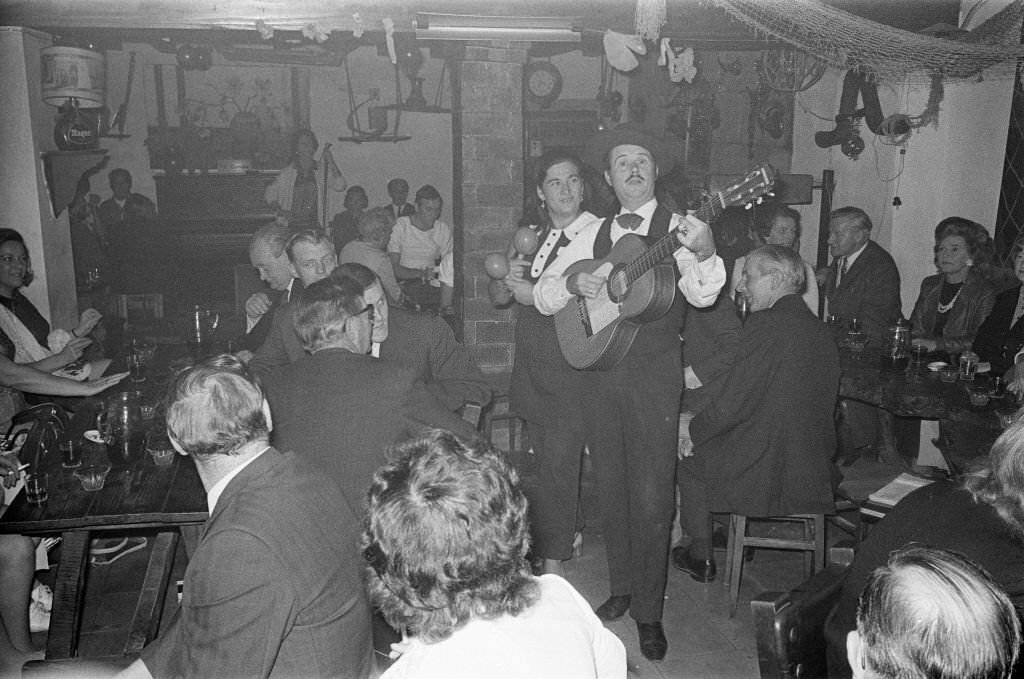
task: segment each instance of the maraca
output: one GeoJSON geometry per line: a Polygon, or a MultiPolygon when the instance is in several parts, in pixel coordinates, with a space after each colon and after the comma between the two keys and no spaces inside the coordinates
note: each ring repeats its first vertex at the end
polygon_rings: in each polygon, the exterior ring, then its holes
{"type": "Polygon", "coordinates": [[[503,253],[491,253],[486,256],[484,262],[485,273],[493,279],[498,280],[505,278],[510,272],[510,267],[508,257],[503,253]]]}
{"type": "Polygon", "coordinates": [[[501,279],[490,280],[488,287],[488,293],[492,303],[496,307],[504,307],[511,303],[513,299],[513,293],[501,279]]]}
{"type": "Polygon", "coordinates": [[[515,251],[522,255],[529,256],[534,254],[537,250],[539,246],[539,241],[537,232],[527,227],[520,227],[516,232],[512,241],[515,251]]]}

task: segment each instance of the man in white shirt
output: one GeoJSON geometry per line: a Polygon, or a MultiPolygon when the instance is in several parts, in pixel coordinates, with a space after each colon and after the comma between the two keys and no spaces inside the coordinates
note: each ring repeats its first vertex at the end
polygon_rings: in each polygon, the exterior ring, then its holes
{"type": "Polygon", "coordinates": [[[591,143],[588,160],[595,167],[603,167],[605,180],[611,185],[622,208],[614,216],[586,227],[558,256],[539,279],[534,289],[535,307],[546,315],[556,314],[577,295],[594,300],[605,287],[605,278],[581,270],[565,277],[566,269],[581,260],[604,258],[627,233],[639,236],[647,246],[673,229],[682,247],[673,254],[679,275],[677,284],[686,300],[677,296],[667,314],[642,326],[622,361],[607,370],[587,373],[583,409],[598,486],[609,564],[611,597],[595,611],[602,620],[615,620],[628,611],[637,623],[641,651],[649,660],[660,661],[668,649],[661,622],[671,524],[675,507],[674,480],[679,402],[683,381],[679,339],[687,302],[701,308],[714,302],[726,279],[724,264],[716,254],[710,227],[698,220],[673,214],[659,205],[654,195],[657,174],[670,171],[675,160],[665,142],[627,124],[598,134],[591,143]]]}

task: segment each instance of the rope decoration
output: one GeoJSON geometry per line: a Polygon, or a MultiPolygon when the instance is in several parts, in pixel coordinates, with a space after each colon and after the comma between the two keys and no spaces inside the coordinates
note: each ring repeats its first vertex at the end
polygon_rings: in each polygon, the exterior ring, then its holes
{"type": "Polygon", "coordinates": [[[979,77],[986,70],[985,77],[1013,77],[1016,65],[1024,61],[1024,45],[1019,44],[1019,32],[1024,13],[1024,0],[1016,0],[970,32],[954,40],[913,33],[881,24],[823,4],[818,0],[706,0],[734,18],[761,33],[782,40],[839,69],[860,71],[870,80],[894,83],[910,82],[929,82],[934,75],[952,79],[967,79],[979,77]]]}

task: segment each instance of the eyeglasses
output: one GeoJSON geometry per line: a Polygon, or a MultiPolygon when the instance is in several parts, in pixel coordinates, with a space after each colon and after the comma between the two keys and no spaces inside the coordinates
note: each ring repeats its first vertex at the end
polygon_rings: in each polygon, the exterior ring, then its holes
{"type": "Polygon", "coordinates": [[[372,325],[375,319],[375,306],[372,304],[367,304],[362,310],[358,312],[355,316],[359,316],[365,313],[369,314],[368,315],[368,319],[371,325],[372,325]]]}

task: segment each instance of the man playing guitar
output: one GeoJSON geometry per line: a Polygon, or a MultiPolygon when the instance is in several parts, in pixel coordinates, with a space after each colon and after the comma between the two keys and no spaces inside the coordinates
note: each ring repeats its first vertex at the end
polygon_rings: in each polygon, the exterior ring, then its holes
{"type": "Polygon", "coordinates": [[[621,206],[616,215],[586,227],[559,255],[537,282],[534,292],[536,309],[551,316],[580,298],[593,299],[606,290],[606,270],[566,272],[569,267],[590,258],[604,259],[620,239],[630,233],[650,244],[674,229],[681,247],[673,254],[679,276],[669,275],[668,312],[656,318],[646,319],[618,362],[601,365],[605,370],[586,372],[583,409],[598,488],[609,564],[611,597],[596,610],[602,620],[615,620],[628,611],[637,623],[641,649],[647,659],[660,662],[668,648],[661,623],[671,525],[675,505],[674,490],[679,402],[683,381],[679,337],[687,303],[701,307],[714,303],[727,275],[707,224],[694,218],[674,214],[659,205],[654,193],[657,173],[670,171],[675,159],[666,143],[629,124],[598,133],[590,144],[588,159],[594,167],[601,167],[621,206]],[[671,296],[675,284],[686,299],[671,296]]]}

